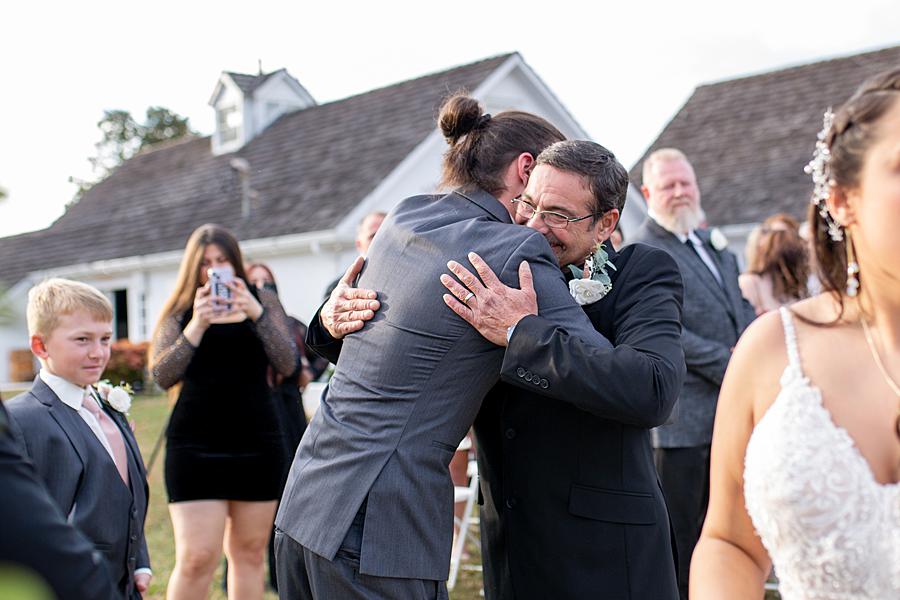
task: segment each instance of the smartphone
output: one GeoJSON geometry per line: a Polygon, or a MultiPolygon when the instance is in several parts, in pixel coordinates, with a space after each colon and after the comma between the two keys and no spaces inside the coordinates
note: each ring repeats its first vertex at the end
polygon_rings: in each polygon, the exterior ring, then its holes
{"type": "MultiPolygon", "coordinates": [[[[225,285],[234,279],[234,273],[232,267],[227,266],[215,267],[209,268],[207,272],[212,295],[223,300],[231,300],[232,296],[232,291],[225,285]]],[[[229,302],[225,308],[219,307],[219,310],[231,310],[231,305],[229,302]]]]}

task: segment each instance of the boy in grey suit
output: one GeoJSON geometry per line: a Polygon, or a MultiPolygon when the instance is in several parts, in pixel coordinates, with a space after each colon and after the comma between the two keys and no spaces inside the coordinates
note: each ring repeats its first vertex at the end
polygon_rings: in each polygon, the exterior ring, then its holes
{"type": "Polygon", "coordinates": [[[670,511],[679,558],[678,581],[681,599],[687,600],[690,559],[699,536],[708,503],[710,443],[719,389],[733,349],[740,335],[755,316],[754,310],[742,296],[738,283],[738,268],[736,258],[725,246],[727,240],[711,239],[710,233],[700,227],[704,218],[700,206],[700,194],[692,166],[681,151],[666,148],[655,151],[644,162],[642,191],[648,203],[649,216],[632,240],[661,248],[669,253],[679,266],[684,284],[683,328],[682,337],[687,373],[670,422],[654,430],[653,435],[657,467],[670,511]]]}
{"type": "Polygon", "coordinates": [[[70,522],[86,536],[103,556],[123,598],[139,598],[148,586],[151,575],[149,557],[143,531],[148,495],[145,470],[137,444],[123,414],[101,399],[93,385],[99,380],[109,359],[113,312],[110,303],[98,290],[82,283],[52,278],[29,291],[27,315],[32,351],[41,360],[42,368],[31,389],[7,402],[10,429],[22,453],[31,460],[53,500],[70,522]]]}

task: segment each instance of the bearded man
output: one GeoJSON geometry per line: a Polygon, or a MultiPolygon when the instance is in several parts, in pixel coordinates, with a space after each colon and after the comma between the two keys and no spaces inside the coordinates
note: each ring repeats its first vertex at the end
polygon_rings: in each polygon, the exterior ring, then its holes
{"type": "Polygon", "coordinates": [[[648,217],[631,241],[641,242],[666,250],[677,263],[683,277],[684,291],[682,340],[687,371],[671,420],[653,431],[656,464],[669,509],[678,553],[678,582],[681,599],[687,600],[690,559],[699,536],[708,503],[710,446],[718,394],[729,359],[739,336],[755,316],[753,308],[742,296],[738,283],[739,272],[735,255],[727,249],[727,240],[704,229],[705,217],[700,205],[700,193],[693,167],[681,150],[665,148],[651,153],[644,162],[642,192],[648,203],[648,217]]]}

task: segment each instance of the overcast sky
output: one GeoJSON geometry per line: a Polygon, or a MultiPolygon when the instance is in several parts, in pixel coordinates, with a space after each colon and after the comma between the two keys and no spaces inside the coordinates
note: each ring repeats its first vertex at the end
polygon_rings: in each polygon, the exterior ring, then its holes
{"type": "MultiPolygon", "coordinates": [[[[0,9],[0,184],[10,195],[0,203],[0,236],[46,227],[60,215],[75,190],[68,177],[92,178],[89,158],[100,135],[95,125],[106,109],[126,109],[140,119],[149,105],[162,105],[190,118],[193,127],[206,135],[213,131],[213,111],[207,104],[221,70],[255,73],[259,59],[267,72],[284,66],[320,103],[505,52],[518,51],[594,139],[612,149],[629,168],[699,84],[900,44],[900,8],[895,0],[793,2],[764,0],[748,3],[686,1],[556,2],[425,1],[249,2],[162,1],[146,2],[84,0],[70,3],[18,2],[0,9]]],[[[140,223],[122,223],[124,230],[140,223]]]]}

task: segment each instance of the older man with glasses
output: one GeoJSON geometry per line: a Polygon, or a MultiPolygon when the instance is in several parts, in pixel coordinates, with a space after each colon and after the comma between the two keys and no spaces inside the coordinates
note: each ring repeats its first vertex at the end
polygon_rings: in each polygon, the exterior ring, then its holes
{"type": "Polygon", "coordinates": [[[571,288],[597,330],[613,343],[611,351],[587,348],[535,313],[513,323],[506,298],[521,291],[505,287],[481,261],[473,260],[478,277],[456,264],[451,269],[464,285],[444,276],[448,305],[488,339],[506,347],[500,382],[486,397],[474,425],[484,500],[481,522],[486,597],[490,599],[587,598],[677,599],[676,561],[666,505],[654,467],[649,429],[667,421],[686,372],[681,342],[682,281],[676,264],[665,252],[639,243],[616,252],[608,241],[624,206],[628,183],[627,172],[608,150],[590,141],[566,141],[552,145],[539,156],[524,193],[516,199],[517,221],[543,233],[567,275],[571,288]],[[586,296],[579,291],[593,284],[598,290],[586,296]],[[591,284],[576,280],[585,270],[591,284]],[[458,302],[473,293],[466,304],[458,302]]]}

